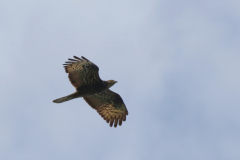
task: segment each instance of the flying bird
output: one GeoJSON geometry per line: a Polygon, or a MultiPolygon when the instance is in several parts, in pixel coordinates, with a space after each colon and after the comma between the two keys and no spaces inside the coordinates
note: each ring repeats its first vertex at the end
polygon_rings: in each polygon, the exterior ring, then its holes
{"type": "Polygon", "coordinates": [[[76,92],[64,97],[52,101],[55,103],[61,103],[72,99],[77,98],[83,97],[85,101],[103,117],[103,119],[108,122],[112,128],[114,122],[114,127],[117,127],[118,123],[121,127],[122,121],[126,121],[126,115],[128,115],[128,111],[121,97],[116,93],[108,89],[113,86],[117,82],[113,80],[103,81],[101,80],[98,73],[99,69],[96,65],[83,56],[81,58],[74,56],[75,59],[67,59],[70,61],[65,62],[64,67],[67,74],[68,72],[68,77],[72,85],[76,88],[76,92]]]}

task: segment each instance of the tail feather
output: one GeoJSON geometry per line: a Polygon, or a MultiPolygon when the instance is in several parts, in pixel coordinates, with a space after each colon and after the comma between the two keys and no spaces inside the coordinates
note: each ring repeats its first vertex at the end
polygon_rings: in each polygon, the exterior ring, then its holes
{"type": "Polygon", "coordinates": [[[75,98],[76,98],[80,97],[78,93],[76,92],[67,96],[63,97],[53,100],[54,103],[60,103],[71,100],[75,98]]]}

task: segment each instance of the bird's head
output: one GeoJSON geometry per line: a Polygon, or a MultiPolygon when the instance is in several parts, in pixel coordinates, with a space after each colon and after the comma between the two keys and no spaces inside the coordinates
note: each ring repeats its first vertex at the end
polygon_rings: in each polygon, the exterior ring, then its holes
{"type": "Polygon", "coordinates": [[[116,83],[118,82],[113,80],[108,80],[107,83],[108,83],[107,88],[113,87],[112,86],[116,83]]]}

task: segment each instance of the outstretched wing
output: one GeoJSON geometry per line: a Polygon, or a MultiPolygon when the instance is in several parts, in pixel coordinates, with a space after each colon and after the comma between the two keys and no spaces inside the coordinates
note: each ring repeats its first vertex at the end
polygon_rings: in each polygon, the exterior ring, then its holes
{"type": "Polygon", "coordinates": [[[121,125],[123,123],[121,122],[126,120],[126,115],[128,115],[128,111],[121,97],[116,93],[108,89],[96,94],[84,97],[83,97],[86,102],[101,115],[103,119],[107,121],[107,123],[110,123],[110,126],[111,128],[114,122],[114,127],[118,127],[117,126],[118,123],[120,127],[121,125]]]}
{"type": "Polygon", "coordinates": [[[95,64],[91,62],[83,56],[80,58],[76,56],[72,56],[76,59],[67,59],[70,61],[65,62],[64,66],[66,73],[70,73],[69,74],[68,76],[70,81],[75,88],[81,87],[87,85],[91,85],[98,84],[102,81],[101,80],[98,73],[99,69],[95,64]]]}

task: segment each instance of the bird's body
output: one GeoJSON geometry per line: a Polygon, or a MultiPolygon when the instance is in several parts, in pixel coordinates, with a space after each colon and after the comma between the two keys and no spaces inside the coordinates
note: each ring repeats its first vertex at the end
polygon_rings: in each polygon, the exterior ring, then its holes
{"type": "Polygon", "coordinates": [[[126,116],[128,113],[127,109],[121,97],[116,93],[108,89],[112,86],[117,82],[113,80],[103,81],[101,80],[98,73],[99,69],[96,65],[84,57],[80,58],[74,56],[75,59],[69,59],[64,65],[65,70],[68,75],[69,79],[72,84],[76,89],[76,92],[67,96],[52,101],[56,103],[60,103],[76,98],[83,97],[86,102],[93,108],[97,110],[97,112],[110,124],[111,128],[114,122],[114,127],[116,127],[118,123],[121,126],[122,122],[126,120],[126,116]]]}

